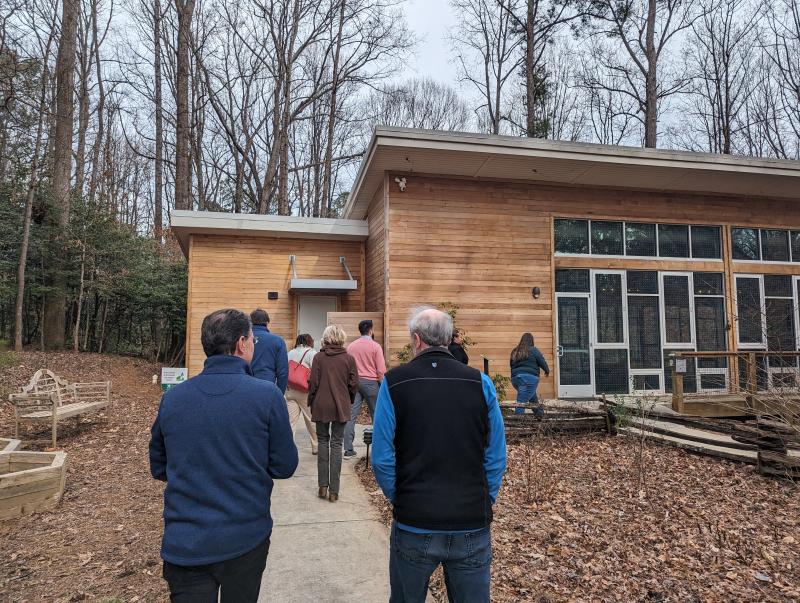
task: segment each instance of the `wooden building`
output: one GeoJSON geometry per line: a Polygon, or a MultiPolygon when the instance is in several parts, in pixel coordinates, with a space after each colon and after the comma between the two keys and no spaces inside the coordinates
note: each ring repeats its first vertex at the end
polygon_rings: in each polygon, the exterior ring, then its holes
{"type": "MultiPolygon", "coordinates": [[[[469,351],[472,365],[482,369],[484,356],[490,360],[490,371],[508,374],[508,355],[524,331],[531,331],[553,370],[539,387],[543,396],[588,397],[598,393],[669,392],[669,352],[681,350],[800,349],[800,163],[795,162],[484,135],[388,128],[376,129],[341,220],[174,211],[171,224],[189,261],[187,356],[191,374],[200,371],[204,358],[198,337],[202,318],[213,309],[231,306],[248,311],[260,306],[271,314],[274,330],[291,343],[298,332],[319,333],[329,318],[354,326],[361,314],[383,319],[381,338],[391,364],[408,340],[406,320],[413,305],[449,302],[458,305],[457,324],[477,343],[469,351]]],[[[693,368],[696,388],[715,388],[726,368],[700,360],[693,368]]]]}

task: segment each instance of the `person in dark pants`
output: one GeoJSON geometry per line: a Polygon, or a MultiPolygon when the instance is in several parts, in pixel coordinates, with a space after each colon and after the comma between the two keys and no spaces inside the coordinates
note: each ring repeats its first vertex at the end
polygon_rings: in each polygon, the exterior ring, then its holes
{"type": "Polygon", "coordinates": [[[383,350],[373,337],[373,320],[361,320],[358,326],[360,337],[349,344],[347,348],[348,354],[352,356],[355,361],[358,372],[359,380],[358,390],[352,408],[351,417],[345,428],[344,437],[344,458],[352,458],[356,456],[354,447],[355,427],[363,402],[367,402],[370,418],[374,420],[375,408],[380,382],[386,372],[386,368],[383,350]]]}
{"type": "Polygon", "coordinates": [[[298,458],[284,398],[276,384],[252,377],[250,365],[253,355],[254,337],[249,318],[237,309],[224,309],[209,314],[202,323],[201,341],[207,357],[202,373],[164,393],[152,430],[149,451],[151,473],[155,479],[167,482],[164,494],[164,533],[162,543],[163,575],[170,587],[170,598],[173,603],[244,603],[257,601],[270,543],[271,529],[270,500],[274,479],[290,478],[296,469],[298,458]]]}
{"type": "Polygon", "coordinates": [[[339,325],[330,325],[323,331],[321,351],[314,356],[309,381],[308,404],[311,409],[312,419],[315,423],[318,442],[318,496],[336,503],[339,495],[343,437],[345,426],[351,415],[351,407],[358,389],[358,374],[355,361],[345,350],[346,334],[339,325]]]}
{"type": "Polygon", "coordinates": [[[452,320],[448,314],[432,308],[416,309],[409,323],[414,358],[406,364],[388,371],[379,390],[373,437],[373,470],[378,483],[393,506],[394,521],[391,532],[390,555],[390,603],[425,603],[430,576],[439,565],[443,566],[449,600],[460,602],[490,602],[492,552],[490,526],[495,502],[506,466],[506,448],[503,421],[494,386],[489,377],[455,360],[446,347],[451,340],[452,320]]]}
{"type": "Polygon", "coordinates": [[[253,325],[253,331],[255,338],[255,349],[251,365],[254,377],[276,384],[281,393],[285,394],[288,382],[288,355],[285,342],[282,338],[270,332],[268,328],[270,321],[268,313],[261,309],[256,309],[249,314],[253,325]]]}
{"type": "MultiPolygon", "coordinates": [[[[518,345],[512,350],[510,359],[511,377],[512,386],[517,390],[517,404],[534,404],[533,411],[538,420],[543,419],[544,411],[538,401],[537,390],[540,379],[540,371],[544,372],[546,377],[549,376],[549,367],[540,350],[535,347],[533,335],[527,331],[522,336],[518,345]]],[[[515,414],[524,414],[524,408],[518,406],[515,410],[515,414]]]]}
{"type": "Polygon", "coordinates": [[[454,330],[450,344],[448,345],[448,349],[455,359],[464,364],[469,364],[469,358],[465,350],[463,343],[463,334],[457,330],[454,330]]]}

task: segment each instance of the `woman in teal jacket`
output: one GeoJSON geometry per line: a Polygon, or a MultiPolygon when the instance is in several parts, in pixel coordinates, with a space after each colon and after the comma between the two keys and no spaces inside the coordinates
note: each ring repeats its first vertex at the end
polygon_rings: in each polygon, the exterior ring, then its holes
{"type": "MultiPolygon", "coordinates": [[[[517,404],[536,404],[533,409],[538,420],[542,419],[544,412],[542,407],[538,403],[537,390],[540,379],[540,371],[544,372],[545,376],[549,376],[549,367],[541,352],[535,347],[533,335],[527,331],[522,336],[518,345],[512,350],[510,360],[512,386],[517,390],[517,404]]],[[[524,408],[520,407],[515,409],[515,414],[524,414],[524,408]]]]}

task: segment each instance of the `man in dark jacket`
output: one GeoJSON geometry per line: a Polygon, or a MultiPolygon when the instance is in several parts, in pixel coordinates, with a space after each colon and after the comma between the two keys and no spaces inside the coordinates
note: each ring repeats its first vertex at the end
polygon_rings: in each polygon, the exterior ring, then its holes
{"type": "Polygon", "coordinates": [[[172,603],[216,603],[221,590],[221,602],[256,602],[269,548],[272,525],[270,498],[274,480],[292,477],[299,462],[284,398],[275,384],[254,378],[250,369],[254,345],[250,319],[237,309],[215,311],[203,320],[201,339],[207,357],[203,372],[164,393],[151,433],[150,465],[153,478],[167,482],[164,497],[163,575],[169,584],[172,603]]]}
{"type": "Polygon", "coordinates": [[[414,358],[408,363],[388,371],[379,391],[373,434],[373,468],[377,481],[393,506],[394,523],[392,529],[390,556],[391,602],[425,603],[429,577],[440,563],[444,566],[447,590],[451,601],[489,602],[490,596],[491,534],[492,508],[500,487],[506,464],[504,426],[494,386],[489,377],[457,361],[446,349],[451,338],[452,320],[448,314],[431,308],[423,308],[415,311],[409,323],[414,358]]]}
{"type": "Polygon", "coordinates": [[[288,382],[288,355],[284,339],[270,332],[268,328],[270,318],[266,311],[259,308],[251,312],[250,317],[255,338],[255,349],[251,365],[254,377],[276,384],[281,393],[285,394],[288,382]]]}

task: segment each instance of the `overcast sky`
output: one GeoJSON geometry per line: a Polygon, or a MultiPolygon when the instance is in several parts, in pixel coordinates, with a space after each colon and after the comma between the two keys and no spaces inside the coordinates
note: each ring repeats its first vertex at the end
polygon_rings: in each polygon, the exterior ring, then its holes
{"type": "Polygon", "coordinates": [[[414,58],[410,62],[410,71],[409,76],[428,76],[440,81],[456,86],[458,85],[453,66],[450,62],[450,48],[445,36],[455,24],[455,18],[448,0],[406,0],[404,8],[409,29],[416,35],[419,40],[414,58]]]}

